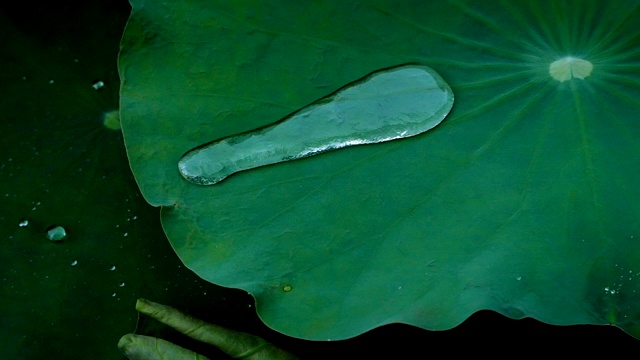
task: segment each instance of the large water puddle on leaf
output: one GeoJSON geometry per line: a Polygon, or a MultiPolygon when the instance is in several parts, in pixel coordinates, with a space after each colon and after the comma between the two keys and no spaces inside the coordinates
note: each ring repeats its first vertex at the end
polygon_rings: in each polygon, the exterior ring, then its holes
{"type": "Polygon", "coordinates": [[[403,65],[397,67],[376,71],[305,107],[272,125],[218,140],[197,147],[184,154],[177,165],[183,177],[194,184],[207,185],[218,183],[233,173],[275,163],[302,158],[350,146],[384,142],[413,136],[424,132],[438,125],[451,110],[453,103],[453,93],[447,83],[431,68],[420,65],[403,65]]]}

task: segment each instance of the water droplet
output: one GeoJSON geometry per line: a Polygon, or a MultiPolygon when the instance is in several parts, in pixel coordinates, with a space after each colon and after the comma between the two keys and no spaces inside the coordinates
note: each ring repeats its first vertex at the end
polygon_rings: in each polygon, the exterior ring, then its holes
{"type": "Polygon", "coordinates": [[[194,184],[203,185],[214,184],[237,172],[267,165],[306,157],[337,149],[358,145],[384,142],[417,135],[431,129],[440,123],[449,112],[453,104],[454,96],[449,86],[436,72],[425,66],[406,65],[375,72],[342,88],[338,91],[305,107],[272,125],[205,144],[189,151],[179,160],[178,167],[183,177],[194,184]]]}
{"type": "Polygon", "coordinates": [[[116,266],[114,265],[110,267],[109,270],[111,271],[115,271],[116,270],[116,266]]]}
{"type": "Polygon", "coordinates": [[[66,230],[61,226],[52,226],[47,229],[47,239],[54,242],[62,241],[66,236],[66,230]]]}
{"type": "Polygon", "coordinates": [[[92,86],[95,90],[99,90],[105,86],[104,82],[102,81],[95,81],[92,85],[92,86]]]}
{"type": "Polygon", "coordinates": [[[24,219],[26,220],[22,220],[19,224],[19,227],[24,227],[28,226],[28,222],[29,224],[28,220],[24,219]]]}
{"type": "Polygon", "coordinates": [[[126,237],[128,236],[128,234],[126,231],[123,236],[126,237]]]}
{"type": "Polygon", "coordinates": [[[580,79],[584,79],[590,75],[593,69],[592,63],[586,60],[569,56],[568,56],[561,59],[557,60],[550,64],[549,69],[549,73],[553,79],[562,82],[575,78],[580,79]]]}
{"type": "Polygon", "coordinates": [[[519,276],[515,279],[519,281],[523,278],[520,276],[519,276]]]}
{"type": "Polygon", "coordinates": [[[50,81],[49,79],[49,84],[54,84],[55,81],[52,79],[50,81]]]}
{"type": "Polygon", "coordinates": [[[125,286],[125,282],[121,282],[119,285],[119,287],[124,287],[125,286]]]}
{"type": "Polygon", "coordinates": [[[282,287],[283,291],[288,292],[290,292],[292,290],[292,286],[290,285],[286,285],[282,287]]]}
{"type": "Polygon", "coordinates": [[[115,297],[117,294],[114,292],[112,295],[112,297],[115,297]]]}
{"type": "Polygon", "coordinates": [[[77,260],[73,260],[71,263],[71,266],[75,266],[79,263],[78,262],[77,260]]]}

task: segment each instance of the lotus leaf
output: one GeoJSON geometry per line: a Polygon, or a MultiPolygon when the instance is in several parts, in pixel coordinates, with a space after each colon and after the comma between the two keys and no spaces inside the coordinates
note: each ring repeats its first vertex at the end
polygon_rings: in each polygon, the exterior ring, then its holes
{"type": "Polygon", "coordinates": [[[512,318],[532,317],[551,324],[612,324],[640,337],[640,125],[640,50],[640,3],[636,1],[365,1],[319,1],[304,6],[280,1],[132,1],[133,10],[123,38],[120,60],[122,126],[130,164],[145,199],[160,207],[163,226],[174,249],[185,264],[204,279],[220,285],[245,289],[256,298],[258,314],[268,326],[289,335],[307,339],[345,339],[385,324],[401,322],[432,330],[453,328],[479,309],[494,310],[512,318]],[[270,125],[368,73],[405,63],[419,63],[434,69],[451,87],[457,99],[451,112],[441,124],[421,135],[396,141],[346,148],[311,157],[243,171],[213,186],[196,186],[181,177],[176,164],[185,152],[202,144],[270,125]]]}

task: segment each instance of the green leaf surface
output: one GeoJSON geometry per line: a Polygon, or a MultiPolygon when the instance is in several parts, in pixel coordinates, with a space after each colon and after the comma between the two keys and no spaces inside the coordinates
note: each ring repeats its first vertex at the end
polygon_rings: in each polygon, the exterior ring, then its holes
{"type": "Polygon", "coordinates": [[[640,4],[636,1],[508,1],[358,2],[323,1],[304,6],[276,2],[136,1],[123,40],[120,60],[122,125],[131,166],[147,202],[162,206],[162,223],[174,249],[189,268],[212,283],[245,289],[256,298],[259,315],[269,326],[288,335],[310,339],[345,339],[384,324],[402,322],[429,329],[450,329],[480,309],[494,310],[512,318],[532,317],[553,324],[614,324],[635,336],[640,337],[640,204],[640,123],[638,119],[640,91],[640,4]],[[409,62],[425,64],[443,76],[457,97],[452,112],[439,126],[423,135],[387,143],[359,146],[242,172],[214,186],[201,188],[182,179],[176,163],[186,151],[204,143],[268,125],[372,71],[409,62]]]}

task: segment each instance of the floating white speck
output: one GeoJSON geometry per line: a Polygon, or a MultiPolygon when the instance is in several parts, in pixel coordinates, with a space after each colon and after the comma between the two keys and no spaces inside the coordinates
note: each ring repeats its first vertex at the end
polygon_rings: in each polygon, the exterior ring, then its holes
{"type": "Polygon", "coordinates": [[[24,220],[20,222],[19,225],[20,227],[24,227],[28,226],[28,220],[24,220]]]}
{"type": "Polygon", "coordinates": [[[125,282],[121,282],[119,285],[119,287],[124,287],[125,286],[125,282]]]}
{"type": "Polygon", "coordinates": [[[79,263],[78,262],[77,260],[73,260],[71,263],[71,266],[75,266],[79,263]]]}
{"type": "Polygon", "coordinates": [[[109,270],[111,271],[115,271],[116,270],[116,266],[114,265],[110,267],[109,270]]]}
{"type": "Polygon", "coordinates": [[[95,90],[98,90],[104,87],[105,85],[103,81],[97,81],[93,83],[92,86],[95,90]]]}

